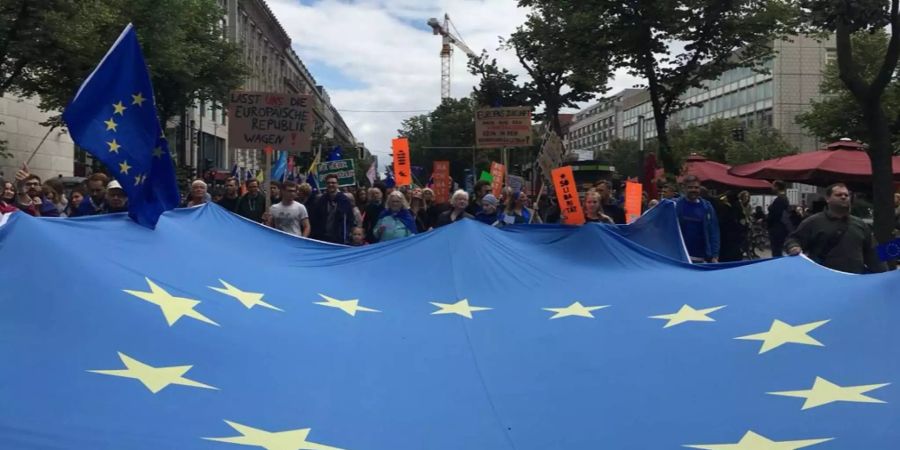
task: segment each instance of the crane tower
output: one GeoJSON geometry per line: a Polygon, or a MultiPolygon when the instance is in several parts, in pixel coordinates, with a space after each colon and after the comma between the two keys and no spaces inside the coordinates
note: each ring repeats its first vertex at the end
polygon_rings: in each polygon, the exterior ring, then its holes
{"type": "Polygon", "coordinates": [[[442,36],[442,47],[440,52],[441,62],[441,99],[450,98],[451,62],[453,50],[451,44],[463,51],[468,56],[473,57],[477,56],[461,39],[457,30],[450,20],[449,15],[445,14],[443,23],[439,22],[436,18],[429,19],[427,23],[433,30],[433,34],[442,36]],[[451,32],[451,27],[456,33],[451,32]]]}

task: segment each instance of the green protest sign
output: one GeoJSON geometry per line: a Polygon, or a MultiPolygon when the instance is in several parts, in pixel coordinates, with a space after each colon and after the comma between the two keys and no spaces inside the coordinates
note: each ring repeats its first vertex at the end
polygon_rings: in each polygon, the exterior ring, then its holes
{"type": "Polygon", "coordinates": [[[484,181],[491,182],[493,181],[493,177],[490,173],[486,171],[482,171],[480,176],[479,181],[484,181]]]}
{"type": "Polygon", "coordinates": [[[333,173],[338,176],[340,187],[349,186],[356,186],[356,180],[355,178],[356,174],[354,160],[350,159],[343,160],[329,161],[322,162],[318,164],[318,180],[320,188],[325,186],[325,176],[333,173]]]}

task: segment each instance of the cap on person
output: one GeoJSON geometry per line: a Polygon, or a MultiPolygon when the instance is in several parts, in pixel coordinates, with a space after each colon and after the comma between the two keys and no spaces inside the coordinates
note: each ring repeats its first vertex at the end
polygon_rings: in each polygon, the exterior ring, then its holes
{"type": "Polygon", "coordinates": [[[482,203],[487,203],[493,206],[497,206],[499,204],[499,200],[492,194],[491,195],[490,193],[485,195],[482,199],[482,203]]]}
{"type": "Polygon", "coordinates": [[[121,185],[117,180],[111,180],[107,185],[107,190],[116,189],[118,189],[124,191],[124,190],[121,185]]]}

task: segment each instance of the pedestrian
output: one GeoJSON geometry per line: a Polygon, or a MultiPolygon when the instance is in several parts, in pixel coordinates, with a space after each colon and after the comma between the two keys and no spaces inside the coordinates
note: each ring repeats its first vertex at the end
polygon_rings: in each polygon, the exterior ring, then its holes
{"type": "Polygon", "coordinates": [[[84,187],[79,185],[72,188],[66,211],[67,217],[74,217],[77,215],[77,211],[84,200],[86,196],[84,187]]]}
{"type": "Polygon", "coordinates": [[[183,204],[184,207],[192,207],[201,205],[211,200],[211,196],[208,195],[208,187],[206,182],[197,178],[191,183],[190,192],[188,197],[183,204]]]}
{"type": "Polygon", "coordinates": [[[425,203],[425,218],[423,223],[425,231],[433,229],[436,226],[439,216],[444,212],[450,208],[448,203],[444,202],[438,203],[436,200],[435,195],[433,190],[429,188],[425,188],[423,191],[423,199],[425,203]]]}
{"type": "Polygon", "coordinates": [[[663,186],[662,193],[662,198],[670,200],[677,200],[678,194],[677,186],[671,183],[667,183],[663,186]]]}
{"type": "Polygon", "coordinates": [[[474,197],[466,208],[466,212],[474,217],[481,208],[481,199],[491,191],[491,183],[484,180],[478,180],[473,187],[473,195],[474,197]]]}
{"type": "Polygon", "coordinates": [[[239,200],[236,210],[237,214],[254,222],[261,223],[265,211],[265,197],[260,188],[258,180],[251,178],[244,183],[247,191],[239,200]]]}
{"type": "Polygon", "coordinates": [[[326,191],[316,199],[310,212],[312,231],[311,237],[318,240],[339,244],[345,244],[349,242],[350,229],[354,226],[353,207],[351,200],[344,194],[339,191],[339,177],[333,173],[325,176],[326,191]]]}
{"type": "Polygon", "coordinates": [[[768,212],[766,222],[768,232],[771,245],[772,257],[779,257],[783,255],[782,249],[788,235],[792,231],[792,227],[790,217],[790,205],[786,195],[786,187],[783,181],[774,181],[772,186],[776,197],[768,207],[768,212]]]}
{"type": "Polygon", "coordinates": [[[269,190],[270,200],[270,204],[275,204],[281,201],[281,191],[280,193],[281,188],[278,182],[274,181],[270,181],[269,190]]]}
{"type": "Polygon", "coordinates": [[[363,187],[359,187],[356,192],[355,197],[355,202],[356,206],[361,210],[359,211],[364,211],[368,204],[368,189],[363,187]]]}
{"type": "Polygon", "coordinates": [[[504,210],[500,212],[497,220],[499,226],[514,224],[520,224],[541,223],[541,219],[536,215],[534,211],[526,207],[527,199],[527,194],[521,191],[511,193],[507,198],[504,210]]]}
{"type": "Polygon", "coordinates": [[[351,239],[350,246],[364,246],[369,244],[365,239],[365,231],[362,227],[358,226],[351,229],[351,239]]]}
{"type": "Polygon", "coordinates": [[[218,201],[216,203],[223,208],[231,212],[236,212],[238,203],[240,199],[239,186],[237,178],[233,177],[229,177],[225,182],[225,190],[222,198],[218,201]]]}
{"type": "Polygon", "coordinates": [[[595,190],[591,190],[585,193],[584,202],[584,213],[586,222],[597,222],[609,224],[613,224],[614,222],[612,218],[605,214],[601,202],[600,194],[595,190]]]}
{"type": "Polygon", "coordinates": [[[898,232],[894,234],[900,234],[900,193],[894,193],[895,219],[895,228],[898,232]]]}
{"type": "Polygon", "coordinates": [[[467,192],[461,189],[454,192],[450,200],[451,209],[445,211],[439,216],[434,228],[437,228],[457,221],[466,218],[471,219],[475,218],[471,214],[467,213],[466,209],[469,205],[469,196],[467,192]]]}
{"type": "Polygon", "coordinates": [[[18,170],[16,178],[20,180],[21,188],[17,189],[16,208],[32,216],[59,217],[59,212],[53,202],[43,196],[41,178],[35,174],[31,174],[24,170],[18,170]]]}
{"type": "Polygon", "coordinates": [[[128,210],[127,202],[128,198],[124,190],[117,180],[111,180],[106,187],[107,207],[107,213],[114,213],[127,212],[128,210]]]}
{"type": "Polygon", "coordinates": [[[593,185],[600,196],[601,206],[605,214],[611,218],[616,224],[626,224],[625,212],[623,208],[617,204],[613,197],[612,186],[608,180],[601,180],[593,185]]]}
{"type": "Polygon", "coordinates": [[[89,194],[78,206],[69,217],[95,215],[107,213],[106,194],[106,188],[109,179],[105,174],[97,172],[91,175],[87,181],[87,193],[89,194]]]}
{"type": "Polygon", "coordinates": [[[720,242],[719,261],[724,262],[732,262],[742,260],[748,231],[747,224],[745,219],[743,206],[741,205],[738,193],[732,190],[728,190],[719,200],[716,210],[720,232],[720,242]]]}
{"type": "Polygon", "coordinates": [[[376,225],[374,234],[378,242],[383,242],[410,236],[418,232],[413,215],[402,191],[395,191],[388,195],[388,199],[386,203],[386,207],[381,213],[378,221],[376,225]]]}
{"type": "Polygon", "coordinates": [[[851,203],[849,189],[842,183],[836,183],[826,189],[826,197],[827,207],[825,211],[815,214],[804,220],[785,242],[784,247],[786,253],[792,257],[803,253],[819,264],[839,271],[860,274],[868,272],[873,273],[886,271],[886,265],[878,257],[875,248],[876,243],[871,228],[861,219],[850,214],[851,203]]]}
{"type": "Polygon", "coordinates": [[[499,204],[499,200],[494,195],[489,193],[482,198],[482,203],[481,210],[473,217],[477,220],[488,225],[495,225],[497,222],[499,214],[498,208],[499,204]]]}
{"type": "Polygon", "coordinates": [[[353,220],[352,227],[361,226],[362,224],[362,213],[356,205],[355,199],[355,195],[349,192],[342,193],[347,197],[348,202],[350,203],[352,212],[353,220]]]}
{"type": "Polygon", "coordinates": [[[42,195],[55,206],[59,217],[67,217],[68,201],[64,192],[65,190],[63,185],[58,178],[52,178],[45,181],[42,187],[42,195]]]}
{"type": "Polygon", "coordinates": [[[426,227],[427,217],[427,212],[424,199],[424,194],[422,189],[417,188],[411,191],[410,210],[415,219],[417,230],[420,232],[428,231],[428,227],[426,227]]]}
{"type": "Polygon", "coordinates": [[[264,214],[263,219],[268,226],[273,227],[281,231],[300,237],[308,237],[310,234],[310,224],[308,212],[304,205],[294,200],[297,193],[297,184],[291,181],[286,181],[280,191],[280,202],[271,206],[268,213],[264,214]]]}
{"type": "Polygon", "coordinates": [[[2,193],[0,193],[0,214],[6,214],[18,210],[15,205],[16,197],[17,195],[15,183],[3,180],[2,183],[2,193]]]}
{"type": "Polygon", "coordinates": [[[684,194],[676,202],[676,211],[685,244],[692,261],[697,262],[718,262],[720,246],[720,235],[718,221],[715,210],[711,203],[700,196],[701,191],[699,179],[693,175],[689,175],[683,178],[684,194]]]}
{"type": "Polygon", "coordinates": [[[377,242],[374,233],[375,226],[384,208],[382,201],[383,195],[382,190],[376,187],[372,187],[368,191],[367,197],[368,203],[363,214],[363,223],[362,225],[366,233],[366,240],[369,242],[377,242]]]}
{"type": "Polygon", "coordinates": [[[304,205],[308,210],[310,209],[314,200],[314,196],[312,190],[312,186],[308,183],[305,182],[300,184],[297,188],[297,197],[294,199],[304,205]]]}

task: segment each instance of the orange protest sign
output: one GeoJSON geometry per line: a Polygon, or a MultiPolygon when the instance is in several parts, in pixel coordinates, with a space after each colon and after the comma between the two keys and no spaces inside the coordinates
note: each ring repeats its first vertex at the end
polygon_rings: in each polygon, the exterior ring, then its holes
{"type": "Polygon", "coordinates": [[[436,204],[448,203],[450,198],[450,184],[449,161],[433,161],[433,167],[432,178],[433,184],[434,200],[436,204]]]}
{"type": "Polygon", "coordinates": [[[412,184],[411,166],[408,138],[398,138],[392,140],[393,160],[393,169],[396,186],[403,186],[412,184]]]}
{"type": "Polygon", "coordinates": [[[571,166],[566,166],[554,169],[551,173],[561,213],[563,216],[565,224],[580,225],[585,223],[585,218],[578,194],[573,171],[571,166]]]}
{"type": "Polygon", "coordinates": [[[630,181],[626,182],[625,197],[625,206],[626,222],[630,223],[639,218],[641,214],[642,192],[642,185],[643,184],[630,181]]]}
{"type": "Polygon", "coordinates": [[[492,178],[492,193],[495,197],[499,198],[501,194],[504,183],[505,166],[502,164],[496,162],[492,162],[490,171],[492,178]]]}

